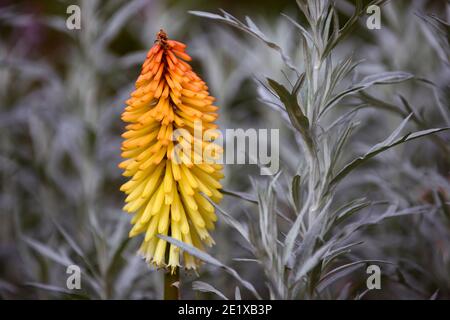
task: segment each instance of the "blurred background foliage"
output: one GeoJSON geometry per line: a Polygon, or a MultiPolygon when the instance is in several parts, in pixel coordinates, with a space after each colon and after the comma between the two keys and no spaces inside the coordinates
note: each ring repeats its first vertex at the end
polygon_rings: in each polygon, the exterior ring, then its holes
{"type": "MultiPolygon", "coordinates": [[[[220,7],[241,20],[248,16],[291,57],[294,64],[300,68],[303,60],[297,28],[279,13],[285,13],[303,25],[305,20],[294,1],[157,0],[107,1],[2,1],[0,8],[0,297],[8,299],[28,298],[137,299],[162,298],[162,271],[152,271],[136,254],[138,241],[128,239],[128,216],[122,212],[123,196],[118,190],[123,180],[117,165],[120,161],[120,135],[123,129],[120,114],[157,31],[163,27],[171,38],[187,43],[194,69],[205,79],[221,107],[220,128],[280,128],[281,169],[289,172],[299,158],[296,138],[277,111],[263,104],[264,94],[255,79],[273,78],[285,82],[282,72],[290,72],[279,55],[259,41],[223,24],[189,14],[189,10],[217,12],[220,7]],[[82,289],[75,292],[66,289],[66,265],[78,264],[82,270],[82,289]],[[81,5],[81,30],[67,30],[65,9],[72,4],[81,5]]],[[[404,208],[426,204],[436,208],[424,214],[394,218],[361,231],[353,237],[364,243],[341,259],[347,263],[359,259],[375,259],[392,262],[396,266],[383,266],[383,289],[367,292],[365,268],[353,269],[338,280],[322,298],[372,298],[409,299],[450,298],[450,238],[449,179],[450,161],[448,135],[444,133],[392,149],[352,174],[341,186],[337,204],[363,196],[373,201],[388,201],[404,208]]],[[[447,1],[390,1],[382,9],[382,30],[367,30],[364,18],[334,52],[334,59],[339,60],[352,52],[355,60],[364,59],[354,77],[381,71],[402,70],[416,76],[404,83],[370,89],[345,100],[339,107],[343,110],[365,105],[358,113],[359,125],[344,158],[348,161],[383,139],[410,113],[414,114],[411,126],[418,130],[450,126],[448,23],[436,28],[429,14],[447,22],[450,13],[447,1]]],[[[235,260],[250,257],[240,236],[220,219],[214,237],[217,244],[209,253],[236,270],[266,297],[265,280],[257,263],[235,260]]],[[[227,189],[254,193],[249,177],[258,175],[259,168],[248,165],[226,166],[226,178],[223,184],[227,189]]],[[[206,265],[200,271],[200,280],[212,284],[228,298],[237,297],[235,281],[220,269],[206,265]]],[[[192,281],[198,280],[195,273],[183,273],[182,298],[217,298],[214,294],[192,289],[192,281]]],[[[220,206],[240,221],[252,208],[230,196],[220,206]]],[[[352,16],[352,1],[335,1],[342,21],[352,16]]],[[[370,214],[376,216],[382,210],[371,206],[370,214]]],[[[242,298],[253,297],[243,290],[242,298]]]]}

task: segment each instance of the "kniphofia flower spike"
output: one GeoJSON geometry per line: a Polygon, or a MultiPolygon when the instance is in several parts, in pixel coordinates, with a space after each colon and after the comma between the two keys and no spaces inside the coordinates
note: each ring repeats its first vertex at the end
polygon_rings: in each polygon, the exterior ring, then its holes
{"type": "Polygon", "coordinates": [[[199,267],[199,261],[185,252],[181,263],[179,248],[157,237],[158,234],[168,235],[204,251],[203,243],[210,246],[215,243],[207,230],[214,230],[214,223],[217,219],[214,208],[204,195],[217,203],[222,197],[220,180],[223,176],[222,165],[205,159],[203,151],[213,149],[216,154],[222,151],[212,140],[214,134],[204,134],[218,127],[214,122],[217,118],[217,107],[213,105],[214,98],[208,94],[208,88],[187,62],[192,59],[185,52],[186,45],[177,41],[169,40],[165,32],[161,30],[158,34],[154,46],[149,50],[140,75],[136,82],[136,89],[132,94],[122,115],[122,120],[127,123],[126,131],[123,135],[122,156],[125,160],[118,166],[124,170],[123,175],[130,178],[120,189],[127,194],[124,210],[134,215],[131,221],[133,225],[129,235],[133,237],[144,233],[144,240],[138,252],[150,263],[158,267],[169,267],[173,270],[182,265],[188,269],[199,267]],[[200,125],[201,130],[200,138],[195,133],[194,127],[200,125]],[[193,144],[200,144],[200,150],[193,144]]]}

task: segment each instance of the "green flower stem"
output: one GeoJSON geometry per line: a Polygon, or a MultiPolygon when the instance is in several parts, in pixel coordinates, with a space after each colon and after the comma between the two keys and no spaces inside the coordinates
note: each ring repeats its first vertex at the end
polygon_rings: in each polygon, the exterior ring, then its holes
{"type": "Polygon", "coordinates": [[[165,272],[164,275],[164,300],[179,300],[180,298],[179,283],[179,268],[177,267],[173,273],[173,275],[170,270],[165,272]]]}

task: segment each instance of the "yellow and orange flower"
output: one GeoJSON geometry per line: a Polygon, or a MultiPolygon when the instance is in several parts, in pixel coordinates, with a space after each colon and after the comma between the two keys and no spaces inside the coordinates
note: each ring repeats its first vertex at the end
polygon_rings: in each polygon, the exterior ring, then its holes
{"type": "MultiPolygon", "coordinates": [[[[213,105],[214,98],[208,94],[208,88],[187,62],[192,59],[185,52],[186,45],[177,41],[169,40],[165,32],[161,30],[158,34],[154,46],[149,50],[140,75],[136,82],[136,89],[132,94],[122,115],[122,120],[128,124],[123,135],[122,157],[127,159],[118,166],[124,170],[123,175],[131,179],[120,187],[127,195],[124,210],[135,215],[130,222],[134,225],[130,232],[130,237],[145,233],[144,240],[139,251],[148,262],[158,267],[169,267],[173,270],[181,265],[179,248],[157,237],[158,234],[167,235],[203,250],[203,244],[210,246],[215,243],[207,230],[214,230],[214,223],[217,219],[214,208],[204,195],[216,202],[222,199],[220,179],[223,177],[222,166],[206,158],[203,151],[214,149],[217,153],[221,150],[212,140],[214,135],[206,133],[217,128],[214,122],[218,116],[216,112],[219,107],[213,105]],[[195,126],[201,124],[201,136],[196,135],[195,126]]],[[[199,261],[189,254],[184,253],[184,266],[189,269],[198,267],[199,261]]]]}

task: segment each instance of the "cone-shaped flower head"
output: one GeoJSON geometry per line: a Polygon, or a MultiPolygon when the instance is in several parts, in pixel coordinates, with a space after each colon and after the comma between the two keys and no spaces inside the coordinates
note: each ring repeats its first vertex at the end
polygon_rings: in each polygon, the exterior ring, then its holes
{"type": "MultiPolygon", "coordinates": [[[[167,235],[203,250],[203,244],[211,246],[214,242],[208,231],[214,229],[214,223],[217,219],[214,208],[204,195],[217,203],[223,197],[220,192],[221,184],[217,181],[222,178],[222,165],[213,162],[222,149],[211,141],[218,136],[215,123],[218,107],[212,105],[214,98],[209,95],[207,86],[193,71],[188,63],[191,59],[185,52],[186,45],[168,38],[162,29],[158,34],[154,46],[149,50],[140,75],[136,82],[136,90],[132,93],[121,119],[127,123],[126,131],[123,135],[122,157],[127,159],[118,166],[124,170],[123,175],[130,178],[120,189],[127,194],[124,210],[134,215],[131,221],[133,227],[130,232],[130,238],[143,233],[144,239],[139,251],[146,260],[158,267],[171,267],[172,270],[181,265],[180,249],[157,237],[158,234],[167,235]]],[[[197,267],[200,262],[185,252],[182,263],[188,269],[197,267]]]]}

